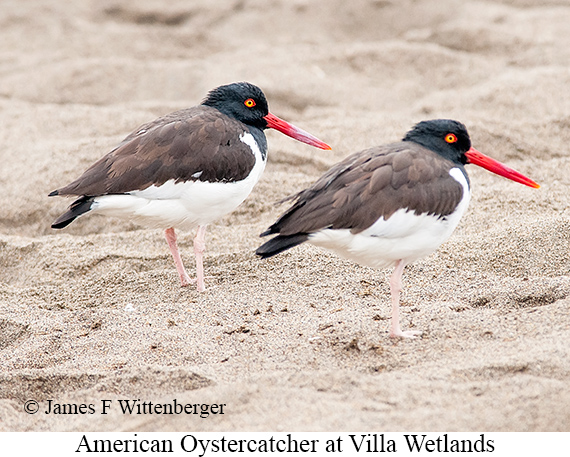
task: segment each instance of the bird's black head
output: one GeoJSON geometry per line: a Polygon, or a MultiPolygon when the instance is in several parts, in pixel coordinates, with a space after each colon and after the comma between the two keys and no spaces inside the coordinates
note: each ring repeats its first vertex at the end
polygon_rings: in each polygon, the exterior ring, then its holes
{"type": "Polygon", "coordinates": [[[239,82],[218,87],[210,91],[202,104],[208,106],[218,109],[221,112],[246,124],[263,129],[267,128],[267,122],[264,118],[269,112],[266,97],[259,87],[246,82],[239,82]]]}
{"type": "MultiPolygon", "coordinates": [[[[218,87],[209,92],[202,105],[213,107],[222,113],[243,123],[261,129],[273,128],[297,140],[322,149],[332,149],[327,144],[305,131],[269,113],[267,101],[262,91],[256,86],[246,82],[240,82],[218,87]]],[[[251,131],[253,135],[258,135],[257,140],[265,144],[265,137],[261,131],[251,131]]]]}
{"type": "Polygon", "coordinates": [[[403,140],[417,143],[457,163],[466,164],[468,160],[465,154],[471,147],[471,143],[469,135],[465,126],[461,123],[457,121],[445,119],[438,119],[436,120],[422,121],[414,126],[406,135],[403,140]]]}

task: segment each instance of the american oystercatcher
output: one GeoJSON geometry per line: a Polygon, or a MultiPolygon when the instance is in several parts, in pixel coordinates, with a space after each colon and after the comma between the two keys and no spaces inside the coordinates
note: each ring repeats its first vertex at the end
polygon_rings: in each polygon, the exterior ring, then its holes
{"type": "Polygon", "coordinates": [[[78,196],[66,212],[51,225],[55,229],[64,228],[79,216],[89,213],[125,218],[144,226],[165,229],[165,234],[183,287],[192,282],[185,270],[177,247],[175,229],[189,230],[198,227],[194,241],[197,275],[197,290],[205,291],[203,263],[204,242],[206,225],[232,211],[244,201],[259,179],[265,167],[267,156],[267,142],[263,129],[272,128],[304,143],[324,149],[331,148],[308,133],[269,113],[267,100],[261,89],[249,83],[241,82],[218,87],[210,91],[201,105],[177,111],[143,125],[130,134],[114,149],[86,170],[79,178],[63,188],[51,192],[49,196],[78,196]]]}
{"type": "Polygon", "coordinates": [[[295,200],[293,205],[270,227],[260,236],[277,235],[258,248],[255,254],[267,258],[306,241],[331,250],[344,258],[375,268],[395,267],[390,282],[392,313],[390,337],[412,337],[421,332],[401,330],[399,319],[399,300],[402,272],[406,265],[435,251],[453,232],[467,208],[470,198],[470,183],[464,165],[471,163],[510,179],[534,188],[540,187],[535,182],[471,147],[470,137],[464,125],[454,120],[431,120],[418,123],[400,142],[374,147],[351,155],[333,167],[311,186],[286,200],[295,200]]]}

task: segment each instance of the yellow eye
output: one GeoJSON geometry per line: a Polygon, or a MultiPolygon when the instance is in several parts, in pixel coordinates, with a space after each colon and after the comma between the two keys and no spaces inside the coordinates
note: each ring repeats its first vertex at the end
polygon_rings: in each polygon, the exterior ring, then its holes
{"type": "Polygon", "coordinates": [[[251,98],[249,98],[243,103],[249,108],[251,108],[255,106],[256,104],[255,100],[251,98]]]}
{"type": "Polygon", "coordinates": [[[458,141],[458,140],[455,134],[450,133],[446,135],[445,140],[446,142],[450,143],[454,143],[458,141]]]}

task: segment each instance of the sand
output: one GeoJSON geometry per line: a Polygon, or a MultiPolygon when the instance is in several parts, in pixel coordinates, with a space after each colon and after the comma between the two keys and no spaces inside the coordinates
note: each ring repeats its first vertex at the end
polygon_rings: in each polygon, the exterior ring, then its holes
{"type": "MultiPolygon", "coordinates": [[[[570,187],[568,149],[570,135],[570,7],[565,0],[456,1],[446,0],[358,0],[116,1],[4,0],[0,26],[0,139],[0,430],[7,431],[410,431],[570,431],[570,187]],[[261,180],[243,206],[208,228],[206,258],[207,292],[181,287],[162,232],[99,216],[85,217],[61,232],[49,226],[71,201],[46,195],[72,180],[138,126],[170,111],[198,104],[211,88],[242,79],[261,86],[268,98],[272,112],[332,144],[333,151],[320,151],[272,131],[268,132],[269,162],[261,180]],[[286,207],[274,203],[314,181],[330,166],[354,151],[400,139],[416,121],[441,117],[458,119],[467,125],[475,147],[535,179],[543,186],[537,191],[469,166],[473,192],[470,208],[452,237],[433,255],[405,268],[402,325],[424,331],[416,340],[389,339],[389,270],[377,271],[350,263],[315,247],[304,245],[264,262],[254,256],[260,234],[286,207]],[[226,405],[222,415],[123,415],[117,405],[118,399],[226,405]],[[42,414],[49,403],[94,405],[96,414],[42,414]],[[39,414],[25,414],[23,404],[31,398],[39,402],[39,414]],[[112,400],[113,408],[105,415],[100,414],[102,400],[112,400]]],[[[180,247],[189,272],[193,274],[192,233],[180,233],[180,247]]]]}

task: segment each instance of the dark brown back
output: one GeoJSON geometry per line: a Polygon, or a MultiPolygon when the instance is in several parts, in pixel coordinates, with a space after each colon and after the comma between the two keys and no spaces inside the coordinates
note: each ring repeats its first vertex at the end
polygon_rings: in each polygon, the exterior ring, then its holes
{"type": "Polygon", "coordinates": [[[204,105],[175,112],[144,125],[128,136],[113,150],[90,167],[74,182],[56,191],[56,195],[78,195],[95,196],[107,194],[117,194],[144,189],[154,184],[160,185],[171,179],[177,181],[196,181],[223,182],[241,180],[248,176],[255,163],[255,158],[249,146],[240,141],[239,136],[250,129],[246,125],[223,114],[213,108],[204,105]]]}
{"type": "Polygon", "coordinates": [[[436,153],[413,142],[399,142],[383,146],[376,147],[353,154],[332,168],[310,187],[293,197],[296,201],[264,235],[278,233],[285,236],[301,233],[311,233],[325,228],[342,229],[351,229],[353,233],[358,233],[368,228],[381,217],[386,220],[400,208],[405,208],[418,214],[424,213],[433,214],[443,217],[453,212],[463,196],[463,187],[448,173],[451,168],[461,166],[443,158],[436,153]]]}

